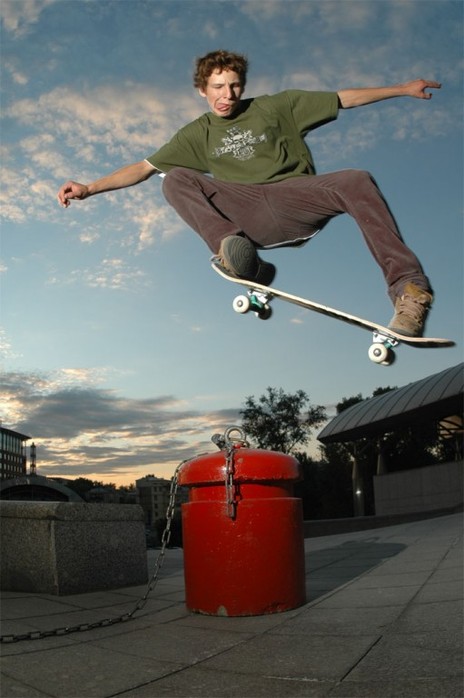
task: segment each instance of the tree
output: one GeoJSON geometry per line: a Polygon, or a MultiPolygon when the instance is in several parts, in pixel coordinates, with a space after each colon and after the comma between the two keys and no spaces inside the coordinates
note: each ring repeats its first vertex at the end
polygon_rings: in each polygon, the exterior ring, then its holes
{"type": "Polygon", "coordinates": [[[245,408],[239,412],[242,416],[242,426],[247,436],[254,440],[259,448],[266,449],[288,454],[292,453],[296,447],[301,447],[309,441],[312,429],[322,424],[326,417],[325,407],[321,406],[312,406],[309,401],[309,397],[303,390],[299,390],[295,393],[286,393],[281,389],[268,387],[267,392],[257,400],[252,396],[248,396],[245,401],[245,408]]]}
{"type": "Polygon", "coordinates": [[[67,487],[71,489],[84,498],[87,493],[93,488],[97,486],[103,486],[103,483],[94,481],[87,478],[81,477],[75,478],[77,479],[67,481],[67,487]]]}
{"type": "Polygon", "coordinates": [[[136,487],[134,483],[130,483],[130,484],[122,486],[121,486],[118,488],[120,491],[134,493],[132,492],[136,492],[136,487]]]}

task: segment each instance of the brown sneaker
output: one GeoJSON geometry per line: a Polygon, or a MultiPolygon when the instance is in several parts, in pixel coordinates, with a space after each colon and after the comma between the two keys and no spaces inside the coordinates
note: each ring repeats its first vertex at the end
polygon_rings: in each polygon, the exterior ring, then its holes
{"type": "Polygon", "coordinates": [[[254,245],[248,238],[237,235],[233,235],[227,237],[222,240],[218,256],[219,261],[225,269],[237,277],[256,282],[263,285],[270,285],[275,277],[276,271],[275,266],[260,259],[254,245]]]}
{"type": "Polygon", "coordinates": [[[391,329],[400,334],[412,337],[421,337],[423,334],[424,327],[427,314],[433,300],[432,294],[412,283],[407,283],[404,289],[403,295],[396,300],[395,307],[395,313],[388,326],[391,329]]]}

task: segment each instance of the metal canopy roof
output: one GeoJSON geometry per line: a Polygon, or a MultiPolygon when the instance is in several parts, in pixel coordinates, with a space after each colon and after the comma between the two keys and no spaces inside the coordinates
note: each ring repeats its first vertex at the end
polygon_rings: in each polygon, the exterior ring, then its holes
{"type": "Polygon", "coordinates": [[[436,374],[384,394],[363,401],[345,410],[334,418],[318,435],[318,440],[324,443],[331,443],[356,440],[360,438],[380,435],[402,425],[443,418],[453,414],[462,414],[464,386],[464,362],[436,374]]]}

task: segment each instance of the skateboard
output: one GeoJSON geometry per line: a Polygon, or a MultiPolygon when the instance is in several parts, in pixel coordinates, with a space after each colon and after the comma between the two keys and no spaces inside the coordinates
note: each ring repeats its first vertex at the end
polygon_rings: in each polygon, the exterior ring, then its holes
{"type": "Polygon", "coordinates": [[[233,308],[237,313],[244,314],[250,311],[254,312],[261,320],[269,319],[273,313],[270,303],[274,297],[304,308],[339,320],[346,323],[358,326],[373,333],[372,343],[368,351],[369,359],[375,363],[386,366],[391,365],[395,358],[394,348],[402,343],[416,347],[429,348],[437,348],[454,346],[455,341],[443,338],[413,337],[402,335],[386,327],[334,308],[284,292],[272,287],[265,286],[233,276],[220,264],[217,258],[213,257],[210,262],[214,271],[227,280],[243,286],[247,289],[246,294],[236,296],[233,302],[233,308]]]}

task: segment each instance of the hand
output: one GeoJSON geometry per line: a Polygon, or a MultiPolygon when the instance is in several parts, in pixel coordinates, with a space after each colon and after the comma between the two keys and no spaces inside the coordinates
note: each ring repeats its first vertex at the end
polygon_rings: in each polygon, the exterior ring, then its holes
{"type": "Polygon", "coordinates": [[[73,199],[82,200],[89,196],[89,191],[87,186],[73,181],[68,181],[61,187],[57,195],[58,200],[61,205],[66,208],[70,205],[70,200],[73,199]]]}
{"type": "Polygon", "coordinates": [[[405,89],[405,93],[409,96],[421,99],[432,99],[432,94],[424,91],[428,88],[441,89],[441,83],[434,81],[429,81],[421,79],[418,79],[402,85],[405,89]]]}

